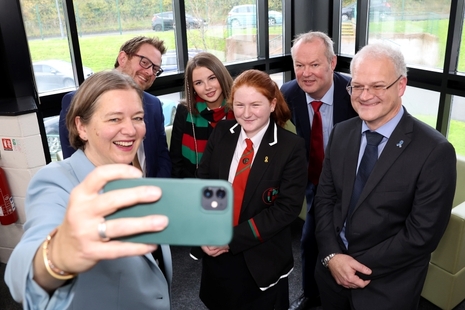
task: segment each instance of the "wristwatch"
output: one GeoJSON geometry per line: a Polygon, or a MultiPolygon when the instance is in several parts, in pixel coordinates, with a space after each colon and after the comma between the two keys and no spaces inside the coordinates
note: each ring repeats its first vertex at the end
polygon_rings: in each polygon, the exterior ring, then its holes
{"type": "Polygon", "coordinates": [[[323,266],[327,268],[330,260],[336,255],[340,253],[333,253],[331,254],[330,254],[321,260],[321,262],[323,265],[323,266]]]}

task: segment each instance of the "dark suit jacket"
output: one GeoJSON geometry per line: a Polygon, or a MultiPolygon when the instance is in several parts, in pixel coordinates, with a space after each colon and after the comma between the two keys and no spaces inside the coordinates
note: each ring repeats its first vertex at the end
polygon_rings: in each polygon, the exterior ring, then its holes
{"type": "MultiPolygon", "coordinates": [[[[310,152],[310,137],[311,129],[308,111],[308,104],[305,93],[299,86],[296,80],[293,80],[282,85],[281,91],[292,113],[292,121],[295,126],[298,135],[305,139],[305,144],[307,152],[307,160],[310,152]]],[[[357,116],[357,114],[352,107],[350,97],[346,90],[346,87],[351,79],[338,73],[334,72],[333,76],[334,90],[333,115],[333,123],[335,124],[353,117],[357,116]]]]}
{"type": "MultiPolygon", "coordinates": [[[[361,128],[362,122],[358,117],[335,125],[327,148],[322,172],[315,200],[316,234],[321,259],[332,253],[346,253],[371,269],[372,275],[362,277],[373,280],[363,289],[351,290],[355,309],[415,309],[417,305],[408,303],[418,301],[426,274],[431,252],[436,248],[447,226],[455,190],[456,176],[456,156],[453,146],[437,131],[416,119],[404,110],[404,115],[388,140],[351,216],[347,220],[349,228],[345,233],[350,245],[346,252],[339,235],[345,221],[356,173],[361,137],[361,128]]],[[[338,287],[328,270],[319,265],[315,274],[338,287]]]]}
{"type": "MultiPolygon", "coordinates": [[[[143,142],[146,159],[146,177],[163,177],[167,178],[171,176],[171,162],[169,154],[164,126],[164,119],[160,100],[156,97],[146,92],[143,92],[144,119],[146,126],[146,134],[143,142]]],[[[76,150],[70,146],[69,139],[69,133],[66,124],[66,115],[75,92],[75,90],[65,95],[62,100],[62,108],[60,114],[59,129],[60,140],[64,159],[70,157],[76,150]]]]}
{"type": "MultiPolygon", "coordinates": [[[[232,255],[243,253],[247,265],[255,281],[259,287],[266,287],[278,281],[281,275],[287,274],[293,267],[293,258],[291,246],[290,224],[297,218],[301,208],[305,191],[307,176],[306,170],[301,167],[305,165],[305,153],[304,142],[301,138],[271,122],[263,138],[255,158],[248,178],[238,225],[234,229],[233,239],[229,245],[232,255]],[[261,238],[257,238],[251,228],[252,218],[261,238]]],[[[217,124],[210,137],[198,170],[198,177],[208,179],[228,179],[230,167],[241,128],[234,120],[225,120],[217,124]]]]}

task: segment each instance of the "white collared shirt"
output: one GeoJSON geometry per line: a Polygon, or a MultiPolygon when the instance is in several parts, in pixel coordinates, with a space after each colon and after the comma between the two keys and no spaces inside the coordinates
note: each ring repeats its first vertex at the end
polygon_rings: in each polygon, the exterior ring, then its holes
{"type": "MultiPolygon", "coordinates": [[[[237,142],[235,150],[230,167],[228,181],[232,184],[235,176],[239,161],[247,145],[245,141],[248,137],[243,128],[241,126],[241,131],[237,142]]],[[[254,154],[251,165],[252,166],[255,157],[258,151],[261,142],[265,133],[269,126],[270,121],[268,119],[268,123],[253,137],[251,139],[253,144],[254,154]]]]}

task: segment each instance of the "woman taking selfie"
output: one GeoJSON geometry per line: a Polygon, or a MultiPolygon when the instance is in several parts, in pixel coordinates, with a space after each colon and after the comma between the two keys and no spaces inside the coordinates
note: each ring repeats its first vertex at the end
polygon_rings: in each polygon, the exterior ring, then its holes
{"type": "Polygon", "coordinates": [[[173,126],[170,147],[170,155],[172,162],[172,177],[180,178],[189,177],[194,177],[206,145],[208,139],[212,131],[220,120],[234,118],[231,111],[226,106],[226,99],[228,98],[233,80],[221,61],[213,54],[202,52],[195,56],[188,62],[185,73],[185,91],[186,97],[178,106],[173,126]]]}
{"type": "Polygon", "coordinates": [[[289,308],[288,291],[288,276],[293,268],[292,244],[290,225],[297,217],[302,207],[307,177],[305,149],[303,139],[282,128],[290,117],[290,112],[276,84],[266,73],[256,70],[247,70],[235,79],[228,102],[233,109],[236,120],[225,121],[218,123],[208,142],[198,170],[198,177],[208,179],[225,179],[233,184],[234,194],[233,240],[226,246],[203,246],[202,273],[200,292],[200,298],[209,309],[243,309],[280,310],[289,308]]]}
{"type": "Polygon", "coordinates": [[[63,161],[51,163],[36,173],[29,184],[25,204],[27,221],[24,226],[24,235],[14,250],[7,264],[5,279],[14,299],[22,304],[25,309],[170,309],[169,286],[172,274],[171,257],[168,247],[117,241],[113,238],[144,232],[164,230],[168,222],[166,216],[156,215],[139,218],[127,218],[105,221],[105,217],[118,209],[139,203],[156,201],[162,196],[158,187],[140,187],[101,193],[102,188],[108,182],[115,179],[142,177],[141,171],[130,165],[145,134],[144,113],[142,102],[142,92],[130,77],[116,71],[105,71],[94,74],[83,83],[74,97],[66,119],[71,145],[78,150],[69,158],[63,161]]]}

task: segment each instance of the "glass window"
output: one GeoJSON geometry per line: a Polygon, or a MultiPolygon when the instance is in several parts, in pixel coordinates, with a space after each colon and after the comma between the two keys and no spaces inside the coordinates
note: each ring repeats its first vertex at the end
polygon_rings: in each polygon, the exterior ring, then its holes
{"type": "MultiPolygon", "coordinates": [[[[38,3],[34,1],[21,0],[22,12],[27,36],[29,40],[29,47],[33,65],[33,70],[37,87],[39,94],[67,88],[75,88],[76,86],[74,71],[70,61],[71,57],[69,51],[68,43],[66,39],[66,29],[64,26],[64,16],[61,1],[42,1],[38,3]]],[[[85,76],[89,76],[93,73],[92,69],[84,65],[83,69],[85,76]]]]}
{"type": "Polygon", "coordinates": [[[177,92],[178,93],[174,93],[165,95],[158,96],[158,97],[162,103],[162,108],[164,119],[164,123],[165,127],[173,124],[177,106],[179,104],[181,97],[181,93],[177,92]]]}
{"type": "Polygon", "coordinates": [[[439,92],[432,91],[414,87],[408,85],[402,98],[402,102],[407,111],[414,116],[434,128],[436,128],[437,119],[438,115],[439,99],[440,95],[439,92]]]}
{"type": "Polygon", "coordinates": [[[465,103],[465,97],[453,96],[452,99],[451,120],[449,125],[448,140],[453,144],[458,155],[465,156],[465,103]]]}
{"type": "MultiPolygon", "coordinates": [[[[157,36],[164,41],[168,50],[176,50],[172,2],[148,0],[117,1],[113,2],[98,0],[81,0],[73,2],[79,39],[79,43],[85,78],[96,72],[107,69],[112,69],[120,47],[125,41],[137,35],[157,36]]],[[[67,33],[64,20],[62,1],[54,0],[46,0],[39,2],[31,0],[20,0],[26,32],[29,43],[30,54],[32,59],[36,82],[39,94],[55,91],[61,91],[66,88],[73,89],[77,86],[75,75],[76,68],[72,67],[67,33]],[[43,69],[45,65],[49,66],[48,70],[43,69]]]]}
{"type": "MultiPolygon", "coordinates": [[[[136,35],[156,36],[164,41],[168,51],[163,58],[162,67],[166,74],[179,71],[177,54],[175,14],[172,0],[131,0],[127,1],[81,0],[73,2],[79,40],[80,54],[83,65],[83,72],[85,77],[102,70],[113,68],[121,44],[136,35]]],[[[185,15],[187,28],[188,52],[190,58],[201,51],[209,51],[225,62],[233,62],[257,58],[257,1],[251,1],[248,5],[237,2],[209,0],[185,0],[185,15]]],[[[62,0],[44,0],[39,2],[31,0],[20,0],[23,11],[23,17],[39,94],[66,89],[71,90],[77,88],[76,71],[72,64],[62,0]],[[48,69],[44,70],[44,65],[49,65],[48,69]]],[[[269,31],[270,55],[283,55],[283,0],[269,1],[268,19],[269,31]]]]}
{"type": "MultiPolygon", "coordinates": [[[[164,41],[168,51],[162,58],[162,68],[166,71],[163,75],[179,71],[176,42],[176,26],[172,0],[130,0],[126,1],[82,0],[73,2],[80,52],[83,68],[78,69],[87,77],[96,72],[113,68],[120,46],[129,39],[137,35],[156,36],[164,41]]],[[[243,59],[253,59],[257,57],[256,28],[256,4],[234,6],[226,1],[202,0],[186,0],[185,4],[189,59],[202,50],[206,50],[215,54],[223,61],[235,61],[243,59]],[[244,16],[245,23],[239,26],[235,23],[228,23],[228,12],[236,14],[233,8],[240,8],[244,10],[237,13],[244,16]]],[[[39,2],[32,0],[20,0],[37,87],[40,95],[55,92],[71,91],[77,88],[76,70],[71,63],[70,47],[62,1],[54,0],[44,0],[39,2]]],[[[269,24],[274,33],[270,35],[270,40],[278,41],[269,52],[273,54],[282,54],[282,9],[282,1],[276,1],[270,12],[269,24]]],[[[179,99],[179,93],[160,97],[163,103],[163,111],[166,125],[172,124],[179,99]]],[[[54,159],[59,158],[60,148],[58,134],[54,128],[58,121],[58,117],[51,117],[47,122],[50,150],[54,159]]]]}
{"type": "Polygon", "coordinates": [[[284,37],[283,9],[282,1],[269,1],[268,21],[269,29],[269,56],[275,56],[284,55],[283,51],[284,37]]]}
{"type": "Polygon", "coordinates": [[[62,160],[63,156],[62,157],[61,145],[59,137],[59,115],[55,116],[44,118],[44,125],[47,137],[47,141],[52,161],[57,161],[62,160]]]}
{"type": "Polygon", "coordinates": [[[277,73],[273,74],[270,74],[270,78],[277,84],[280,89],[283,84],[284,77],[284,73],[277,73]]]}
{"type": "Polygon", "coordinates": [[[186,14],[186,22],[191,15],[194,21],[191,28],[188,23],[187,37],[189,53],[196,53],[200,51],[207,51],[214,54],[224,62],[231,62],[239,60],[252,59],[257,57],[256,28],[256,4],[243,4],[234,6],[225,1],[207,0],[200,1],[196,0],[185,0],[186,14]]]}
{"type": "Polygon", "coordinates": [[[356,8],[357,2],[352,2],[352,0],[347,1],[342,1],[341,6],[341,23],[340,42],[341,54],[348,55],[355,55],[355,39],[356,35],[355,31],[356,21],[356,8]]]}
{"type": "Polygon", "coordinates": [[[408,65],[410,66],[435,69],[442,69],[444,61],[445,48],[449,19],[450,1],[437,1],[426,6],[423,1],[411,0],[404,0],[400,1],[390,0],[371,0],[369,11],[369,35],[368,42],[371,43],[381,41],[398,46],[402,51],[408,65]]]}
{"type": "MultiPolygon", "coordinates": [[[[348,55],[355,55],[355,38],[356,34],[355,31],[357,12],[357,1],[349,0],[341,0],[341,30],[340,34],[341,44],[341,53],[348,55]]],[[[386,20],[391,14],[391,3],[385,0],[371,0],[369,10],[370,20],[386,20]]]]}
{"type": "MultiPolygon", "coordinates": [[[[465,72],[465,54],[463,44],[464,40],[461,40],[460,45],[460,51],[458,61],[458,66],[457,70],[462,73],[465,72]]],[[[465,26],[465,22],[464,20],[464,25],[462,26],[465,26]]],[[[462,30],[465,29],[465,28],[462,28],[462,30]]]]}
{"type": "MultiPolygon", "coordinates": [[[[233,62],[257,58],[257,8],[256,3],[244,4],[237,3],[234,5],[227,1],[205,0],[201,1],[197,0],[185,0],[187,33],[189,55],[197,53],[201,51],[207,51],[214,54],[224,62],[233,62]]],[[[282,1],[270,1],[268,15],[270,51],[270,55],[283,55],[283,37],[282,32],[283,26],[282,1]]]]}
{"type": "MultiPolygon", "coordinates": [[[[110,1],[98,0],[80,0],[73,2],[78,31],[81,39],[85,36],[101,36],[105,37],[109,36],[114,39],[120,37],[115,43],[118,47],[123,42],[136,35],[158,36],[165,41],[169,48],[174,48],[174,23],[172,1],[136,0],[123,1],[121,0],[110,1]],[[131,34],[124,33],[131,31],[131,34]]],[[[103,41],[97,46],[93,46],[94,49],[101,48],[104,50],[112,50],[113,45],[107,46],[108,41],[103,41]]],[[[85,47],[81,44],[82,54],[85,47]]],[[[114,54],[112,58],[117,57],[114,54]]]]}
{"type": "MultiPolygon", "coordinates": [[[[436,123],[437,123],[439,103],[440,96],[439,92],[432,91],[408,86],[403,98],[403,104],[409,113],[436,129],[436,123]],[[421,97],[421,101],[417,99],[421,97]]],[[[457,154],[465,156],[465,141],[463,138],[465,135],[465,97],[453,96],[452,100],[451,119],[449,124],[448,139],[454,146],[457,154]]]]}

